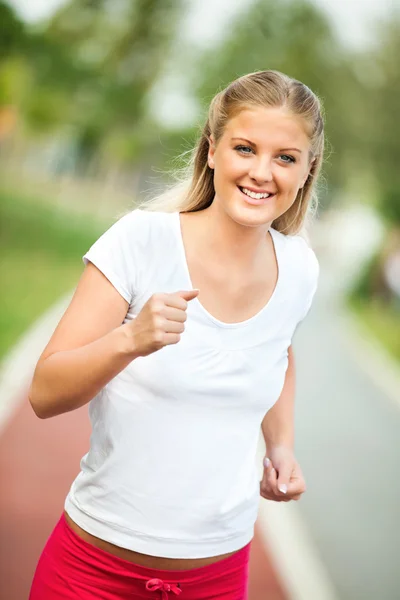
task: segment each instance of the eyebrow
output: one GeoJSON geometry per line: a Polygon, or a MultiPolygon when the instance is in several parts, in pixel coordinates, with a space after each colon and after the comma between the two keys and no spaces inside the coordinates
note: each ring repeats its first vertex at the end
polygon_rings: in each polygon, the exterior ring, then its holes
{"type": "MultiPolygon", "coordinates": [[[[244,141],[250,145],[256,147],[256,144],[253,142],[244,138],[238,137],[233,137],[232,140],[240,140],[244,141]]],[[[294,151],[299,153],[300,155],[302,152],[300,149],[296,148],[283,148],[279,150],[282,151],[294,151]]]]}

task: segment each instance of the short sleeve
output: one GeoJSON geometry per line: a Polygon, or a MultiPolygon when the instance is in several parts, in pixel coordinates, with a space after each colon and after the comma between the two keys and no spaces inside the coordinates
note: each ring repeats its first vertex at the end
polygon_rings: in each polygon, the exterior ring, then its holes
{"type": "Polygon", "coordinates": [[[305,283],[304,302],[301,317],[300,315],[299,323],[305,319],[310,310],[318,286],[319,274],[319,262],[313,250],[307,245],[306,254],[305,283]]]}
{"type": "Polygon", "coordinates": [[[118,220],[96,241],[82,258],[85,265],[89,262],[93,263],[105,276],[112,284],[124,299],[131,304],[134,296],[135,282],[135,259],[134,252],[135,232],[138,228],[138,220],[137,211],[133,211],[118,220]]]}

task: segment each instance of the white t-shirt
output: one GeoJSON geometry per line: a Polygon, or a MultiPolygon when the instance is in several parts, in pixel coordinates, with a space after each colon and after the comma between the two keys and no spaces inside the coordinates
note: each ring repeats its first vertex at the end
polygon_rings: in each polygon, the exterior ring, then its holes
{"type": "MultiPolygon", "coordinates": [[[[174,558],[197,558],[220,555],[240,549],[252,539],[259,501],[258,469],[255,459],[261,421],[281,394],[288,362],[288,350],[296,327],[308,312],[317,285],[318,263],[314,253],[301,237],[284,235],[271,228],[279,269],[277,285],[268,303],[253,317],[240,323],[226,324],[208,313],[197,298],[188,303],[186,328],[179,343],[133,361],[104,387],[89,404],[92,432],[89,451],[81,460],[81,471],[72,485],[65,504],[66,511],[77,524],[90,533],[115,545],[150,555],[174,558]]],[[[170,293],[192,288],[181,234],[179,214],[134,210],[119,220],[96,241],[84,258],[97,266],[130,304],[125,322],[135,318],[151,295],[158,292],[170,293]]]]}

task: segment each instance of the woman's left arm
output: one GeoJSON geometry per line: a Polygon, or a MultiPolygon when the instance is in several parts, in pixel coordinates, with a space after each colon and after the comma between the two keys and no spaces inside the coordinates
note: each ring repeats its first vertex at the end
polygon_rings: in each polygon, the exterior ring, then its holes
{"type": "Polygon", "coordinates": [[[294,411],[295,389],[295,374],[294,353],[291,345],[288,350],[288,364],[283,388],[280,397],[274,405],[267,413],[262,422],[262,430],[266,446],[266,454],[264,460],[264,469],[263,478],[260,484],[260,493],[265,499],[280,501],[298,500],[306,488],[303,475],[294,455],[294,411]]]}

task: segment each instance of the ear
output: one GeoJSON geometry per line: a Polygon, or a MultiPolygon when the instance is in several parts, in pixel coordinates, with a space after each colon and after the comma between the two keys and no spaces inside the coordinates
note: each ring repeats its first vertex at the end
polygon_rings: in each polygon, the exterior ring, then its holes
{"type": "Polygon", "coordinates": [[[213,136],[214,135],[210,135],[209,140],[209,148],[207,162],[208,160],[208,166],[212,169],[214,169],[214,162],[215,144],[213,136]]]}

